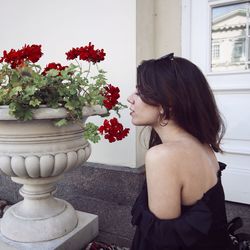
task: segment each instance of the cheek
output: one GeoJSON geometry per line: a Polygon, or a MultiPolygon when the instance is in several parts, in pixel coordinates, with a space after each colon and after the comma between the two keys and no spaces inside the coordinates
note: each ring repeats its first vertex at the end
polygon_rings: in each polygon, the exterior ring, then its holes
{"type": "Polygon", "coordinates": [[[151,106],[144,103],[141,105],[137,107],[139,108],[135,110],[137,111],[133,114],[132,118],[132,122],[135,124],[133,125],[152,125],[158,122],[159,118],[159,111],[157,107],[151,106]]]}
{"type": "Polygon", "coordinates": [[[158,109],[154,108],[156,109],[149,109],[147,113],[145,113],[145,114],[150,121],[154,122],[158,120],[159,118],[159,114],[158,109]]]}
{"type": "Polygon", "coordinates": [[[158,117],[159,115],[159,108],[155,106],[150,105],[145,103],[142,104],[145,115],[149,116],[147,115],[149,115],[153,117],[158,117]]]}

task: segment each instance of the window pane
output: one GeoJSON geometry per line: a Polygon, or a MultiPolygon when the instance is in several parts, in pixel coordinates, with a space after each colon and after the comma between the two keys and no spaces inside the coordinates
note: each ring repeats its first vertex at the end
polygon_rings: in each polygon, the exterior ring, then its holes
{"type": "Polygon", "coordinates": [[[243,2],[245,3],[234,4],[217,7],[212,8],[212,28],[211,35],[212,33],[211,50],[211,68],[213,72],[217,71],[244,70],[246,69],[247,62],[249,59],[250,54],[249,47],[249,5],[250,1],[243,2]]]}

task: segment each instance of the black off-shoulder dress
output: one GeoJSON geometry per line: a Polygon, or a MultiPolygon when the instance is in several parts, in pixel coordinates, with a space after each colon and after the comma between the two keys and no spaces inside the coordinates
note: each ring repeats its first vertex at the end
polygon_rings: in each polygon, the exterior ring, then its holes
{"type": "Polygon", "coordinates": [[[132,209],[132,224],[137,226],[131,248],[131,250],[213,250],[226,250],[230,249],[230,242],[227,230],[227,221],[224,200],[224,191],[221,182],[221,171],[227,166],[223,163],[219,163],[220,169],[218,172],[218,180],[217,184],[207,191],[201,199],[191,206],[181,206],[181,214],[178,218],[172,219],[160,219],[150,212],[148,207],[147,188],[145,181],[143,188],[136,201],[132,209]]]}

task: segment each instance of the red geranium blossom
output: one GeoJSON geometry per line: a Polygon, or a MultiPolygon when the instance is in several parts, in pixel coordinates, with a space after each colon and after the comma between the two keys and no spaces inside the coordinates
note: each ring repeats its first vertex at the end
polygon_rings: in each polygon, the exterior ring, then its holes
{"type": "Polygon", "coordinates": [[[104,106],[108,109],[110,110],[111,109],[118,103],[118,100],[120,96],[119,91],[120,93],[120,89],[119,88],[114,86],[110,84],[109,85],[104,87],[105,91],[105,92],[101,94],[106,98],[103,101],[104,106]]]}
{"type": "Polygon", "coordinates": [[[67,58],[67,60],[71,60],[75,59],[79,57],[80,60],[96,63],[104,60],[106,54],[103,49],[94,49],[94,45],[90,44],[92,43],[90,41],[89,44],[86,46],[78,48],[72,48],[70,51],[66,52],[67,58]]]}
{"type": "Polygon", "coordinates": [[[110,143],[114,142],[118,140],[122,140],[124,138],[128,135],[130,129],[128,128],[126,128],[124,129],[122,124],[118,122],[117,118],[112,118],[109,122],[106,118],[104,121],[103,125],[99,127],[98,131],[103,135],[104,133],[104,138],[108,140],[109,140],[110,143]]]}
{"type": "Polygon", "coordinates": [[[79,55],[79,48],[72,48],[70,51],[66,52],[67,58],[67,60],[71,60],[76,59],[79,55]]]}
{"type": "Polygon", "coordinates": [[[68,66],[63,66],[59,63],[51,62],[53,63],[50,63],[47,65],[42,73],[44,75],[46,75],[47,71],[49,71],[51,69],[55,69],[59,71],[63,70],[68,66]]]}
{"type": "Polygon", "coordinates": [[[25,45],[22,49],[15,51],[17,50],[11,49],[8,53],[5,49],[5,51],[3,51],[3,56],[0,60],[0,63],[5,62],[10,64],[13,69],[23,65],[25,61],[30,61],[34,63],[38,61],[43,54],[41,51],[41,45],[25,45]]]}
{"type": "Polygon", "coordinates": [[[34,63],[36,62],[40,59],[43,54],[41,51],[41,45],[26,45],[22,48],[23,58],[26,59],[27,59],[34,63]]]}

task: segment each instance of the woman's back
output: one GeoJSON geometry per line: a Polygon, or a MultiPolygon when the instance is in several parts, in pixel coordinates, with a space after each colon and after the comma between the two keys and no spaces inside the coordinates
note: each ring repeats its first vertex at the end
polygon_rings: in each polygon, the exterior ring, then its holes
{"type": "Polygon", "coordinates": [[[178,128],[176,130],[176,125],[172,122],[170,122],[163,132],[168,135],[168,141],[153,147],[148,150],[145,163],[148,191],[148,203],[150,209],[158,218],[165,219],[171,219],[179,216],[181,211],[181,205],[192,205],[203,196],[203,194],[216,184],[218,180],[217,173],[219,168],[217,160],[212,150],[210,147],[202,144],[192,136],[178,128]]]}
{"type": "Polygon", "coordinates": [[[226,228],[227,223],[225,210],[223,189],[220,178],[221,172],[224,168],[226,164],[220,163],[220,169],[218,172],[218,182],[212,187],[194,204],[190,206],[182,205],[181,208],[181,214],[178,218],[170,219],[159,219],[148,209],[148,197],[146,181],[144,186],[133,207],[132,212],[133,217],[132,222],[133,225],[137,225],[137,227],[131,250],[175,250],[179,249],[200,250],[204,249],[211,250],[228,250],[229,238],[226,228]]]}
{"type": "Polygon", "coordinates": [[[220,168],[217,160],[212,149],[207,145],[203,145],[198,141],[194,138],[190,137],[181,144],[177,145],[178,149],[178,155],[176,160],[180,161],[181,167],[180,171],[181,171],[180,175],[182,179],[181,202],[182,205],[192,205],[198,200],[209,190],[217,183],[218,179],[217,174],[220,168]]]}

